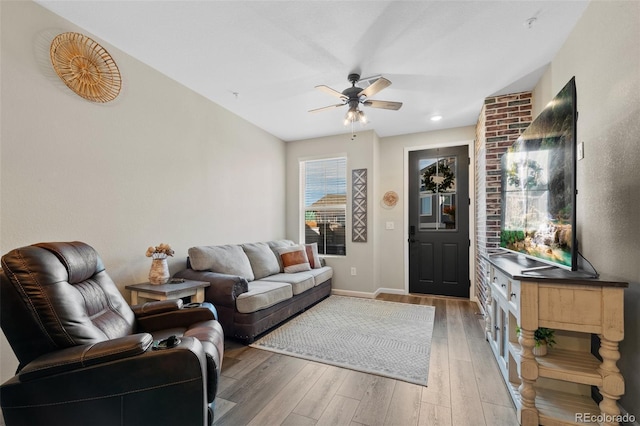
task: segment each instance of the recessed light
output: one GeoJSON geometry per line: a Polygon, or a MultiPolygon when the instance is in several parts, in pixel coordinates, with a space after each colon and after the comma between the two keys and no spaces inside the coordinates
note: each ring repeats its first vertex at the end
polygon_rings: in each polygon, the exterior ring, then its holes
{"type": "Polygon", "coordinates": [[[430,117],[430,120],[433,121],[440,121],[443,117],[440,115],[434,115],[430,117]]]}

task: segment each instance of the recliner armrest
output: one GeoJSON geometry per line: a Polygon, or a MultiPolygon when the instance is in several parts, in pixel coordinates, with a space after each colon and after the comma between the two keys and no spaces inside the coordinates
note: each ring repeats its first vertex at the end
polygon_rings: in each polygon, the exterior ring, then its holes
{"type": "Polygon", "coordinates": [[[207,308],[183,308],[178,310],[163,312],[153,315],[148,315],[137,318],[137,330],[140,332],[153,332],[178,327],[182,327],[187,328],[193,324],[205,321],[216,320],[213,312],[207,308]]]}
{"type": "Polygon", "coordinates": [[[19,373],[20,380],[27,381],[64,372],[134,356],[144,353],[154,343],[151,335],[147,333],[140,333],[92,344],[70,347],[41,356],[25,366],[19,373]]]}
{"type": "MultiPolygon", "coordinates": [[[[216,388],[218,375],[211,376],[207,371],[207,356],[201,343],[197,338],[183,336],[177,347],[161,350],[147,349],[144,353],[65,371],[55,370],[60,373],[25,380],[20,374],[3,383],[0,388],[0,397],[4,419],[7,425],[48,425],[83,426],[90,423],[109,425],[137,426],[142,425],[207,425],[207,402],[212,402],[216,394],[207,392],[207,388],[216,388]]],[[[92,345],[84,345],[85,350],[92,345]]]]}
{"type": "Polygon", "coordinates": [[[182,309],[183,305],[182,299],[171,299],[169,300],[157,301],[153,301],[131,306],[135,316],[138,318],[151,315],[154,315],[166,312],[176,311],[182,309]]]}

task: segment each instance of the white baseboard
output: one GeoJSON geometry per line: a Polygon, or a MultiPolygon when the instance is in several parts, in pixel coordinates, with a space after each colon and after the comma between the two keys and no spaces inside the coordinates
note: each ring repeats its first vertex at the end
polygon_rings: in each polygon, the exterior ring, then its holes
{"type": "Polygon", "coordinates": [[[331,293],[335,295],[346,296],[364,298],[375,298],[375,294],[374,293],[364,292],[353,291],[347,290],[333,289],[332,288],[331,293]]]}
{"type": "Polygon", "coordinates": [[[482,305],[478,299],[476,298],[472,299],[474,300],[470,300],[475,303],[479,311],[482,315],[486,315],[486,314],[485,310],[484,310],[482,305]]]}
{"type": "Polygon", "coordinates": [[[380,288],[373,293],[369,292],[362,292],[347,290],[336,289],[332,289],[331,293],[337,295],[356,297],[363,298],[376,298],[379,294],[383,293],[390,294],[404,295],[407,293],[403,290],[399,289],[384,288],[380,288]]]}
{"type": "Polygon", "coordinates": [[[391,294],[402,295],[406,295],[407,293],[402,289],[383,288],[379,288],[373,295],[377,296],[382,293],[391,294]]]}

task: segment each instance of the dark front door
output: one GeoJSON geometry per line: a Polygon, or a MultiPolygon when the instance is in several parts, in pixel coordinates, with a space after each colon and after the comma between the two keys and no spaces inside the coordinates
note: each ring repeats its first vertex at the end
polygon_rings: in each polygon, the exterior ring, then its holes
{"type": "Polygon", "coordinates": [[[452,147],[414,151],[409,153],[409,289],[411,293],[433,294],[450,296],[469,297],[470,286],[469,275],[469,159],[467,146],[452,147]]]}

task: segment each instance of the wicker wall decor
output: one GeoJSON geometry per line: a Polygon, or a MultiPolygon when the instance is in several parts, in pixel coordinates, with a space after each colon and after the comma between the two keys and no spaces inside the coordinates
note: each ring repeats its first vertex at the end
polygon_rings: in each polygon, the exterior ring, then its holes
{"type": "Polygon", "coordinates": [[[387,191],[383,196],[382,200],[384,204],[388,207],[394,207],[397,203],[399,198],[398,194],[394,191],[387,191]]]}
{"type": "Polygon", "coordinates": [[[92,39],[79,33],[69,32],[60,34],[53,39],[50,49],[50,56],[53,67],[58,75],[70,89],[80,96],[88,100],[96,102],[109,102],[117,97],[121,88],[121,76],[115,61],[105,49],[92,39]]]}

